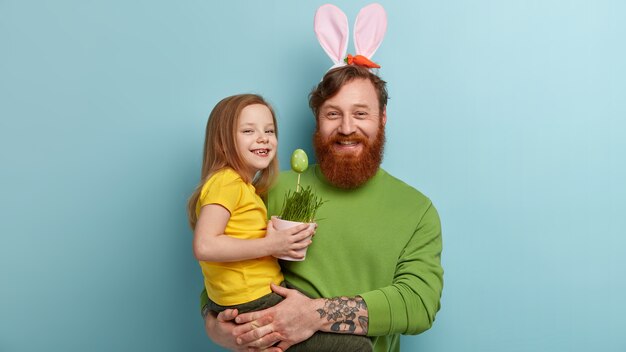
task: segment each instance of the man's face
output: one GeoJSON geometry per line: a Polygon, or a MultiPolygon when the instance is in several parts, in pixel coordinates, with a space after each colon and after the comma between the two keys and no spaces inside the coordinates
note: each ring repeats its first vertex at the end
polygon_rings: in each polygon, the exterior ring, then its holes
{"type": "Polygon", "coordinates": [[[363,150],[363,145],[358,139],[346,138],[356,136],[367,139],[370,143],[374,141],[381,125],[384,127],[386,120],[386,110],[381,116],[376,92],[371,82],[365,79],[355,79],[342,87],[337,94],[324,102],[319,111],[318,122],[318,129],[322,139],[339,138],[332,147],[337,154],[358,156],[363,150]]]}
{"type": "Polygon", "coordinates": [[[319,110],[317,131],[314,137],[314,144],[318,160],[323,173],[330,182],[341,188],[354,188],[360,186],[375,174],[381,164],[384,141],[384,126],[386,122],[386,110],[380,111],[376,92],[371,82],[365,79],[355,79],[342,87],[337,94],[324,102],[319,110]]]}

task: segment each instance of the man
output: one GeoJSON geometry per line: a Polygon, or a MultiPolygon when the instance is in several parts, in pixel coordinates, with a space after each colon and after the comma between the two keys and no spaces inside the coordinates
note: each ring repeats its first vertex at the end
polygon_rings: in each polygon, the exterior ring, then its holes
{"type": "MultiPolygon", "coordinates": [[[[318,228],[304,262],[281,262],[286,281],[300,291],[272,286],[274,291],[285,297],[281,303],[266,310],[238,315],[231,310],[216,317],[208,315],[205,322],[209,338],[229,349],[245,351],[247,347],[280,351],[306,339],[316,331],[365,335],[372,339],[375,351],[400,351],[400,334],[418,334],[430,328],[439,309],[443,280],[443,270],[439,261],[442,247],[439,217],[430,200],[413,188],[390,175],[380,167],[385,137],[387,94],[385,82],[365,68],[349,65],[329,71],[310,96],[310,105],[316,118],[317,128],[314,137],[314,146],[319,165],[311,166],[301,177],[302,186],[311,185],[326,202],[318,212],[318,228]]],[[[292,172],[284,172],[269,196],[268,214],[278,214],[286,190],[295,188],[297,175],[292,172]]]]}

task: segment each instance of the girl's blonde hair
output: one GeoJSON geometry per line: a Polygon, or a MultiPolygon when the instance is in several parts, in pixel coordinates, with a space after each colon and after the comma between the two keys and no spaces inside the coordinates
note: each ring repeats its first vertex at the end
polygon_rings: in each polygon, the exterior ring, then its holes
{"type": "Polygon", "coordinates": [[[246,166],[237,147],[236,138],[239,117],[243,109],[248,106],[258,104],[264,105],[270,110],[274,125],[276,138],[278,134],[276,118],[273,108],[260,96],[253,94],[243,94],[227,97],[220,101],[213,109],[207,122],[205,137],[204,152],[201,174],[201,180],[189,199],[187,208],[189,224],[193,230],[197,221],[196,207],[203,185],[215,172],[226,167],[230,167],[240,175],[244,182],[254,184],[257,194],[265,196],[277,177],[279,170],[279,166],[277,156],[272,160],[266,169],[261,170],[254,179],[249,179],[246,166]]]}

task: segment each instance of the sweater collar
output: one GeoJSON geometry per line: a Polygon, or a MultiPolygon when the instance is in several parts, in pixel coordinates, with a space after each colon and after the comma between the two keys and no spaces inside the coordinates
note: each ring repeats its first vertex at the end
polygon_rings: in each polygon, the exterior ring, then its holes
{"type": "Polygon", "coordinates": [[[314,173],[315,177],[328,187],[334,189],[338,191],[345,191],[345,192],[361,190],[362,189],[366,189],[378,183],[381,178],[386,174],[386,171],[380,167],[378,169],[375,175],[360,186],[353,189],[347,189],[338,187],[329,182],[324,175],[321,170],[319,164],[314,164],[314,173]]]}

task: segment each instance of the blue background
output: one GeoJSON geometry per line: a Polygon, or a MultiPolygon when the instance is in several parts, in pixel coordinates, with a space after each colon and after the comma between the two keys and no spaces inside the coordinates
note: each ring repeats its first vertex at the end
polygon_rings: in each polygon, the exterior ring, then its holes
{"type": "MultiPolygon", "coordinates": [[[[301,146],[311,153],[310,135],[314,123],[307,106],[307,94],[331,64],[312,33],[312,14],[323,1],[30,1],[0,0],[0,351],[219,351],[205,336],[197,307],[202,275],[191,253],[191,233],[186,224],[185,203],[199,176],[205,121],[214,104],[225,96],[246,91],[264,94],[275,106],[279,119],[282,166],[286,167],[290,151],[301,146]]],[[[419,1],[381,1],[390,17],[387,36],[374,59],[382,64],[381,76],[389,82],[388,137],[384,168],[432,197],[443,219],[445,284],[441,310],[433,329],[416,337],[403,337],[403,351],[625,351],[626,229],[626,121],[626,4],[619,0],[571,1],[419,1]]],[[[351,24],[366,1],[339,1],[351,24]]]]}

